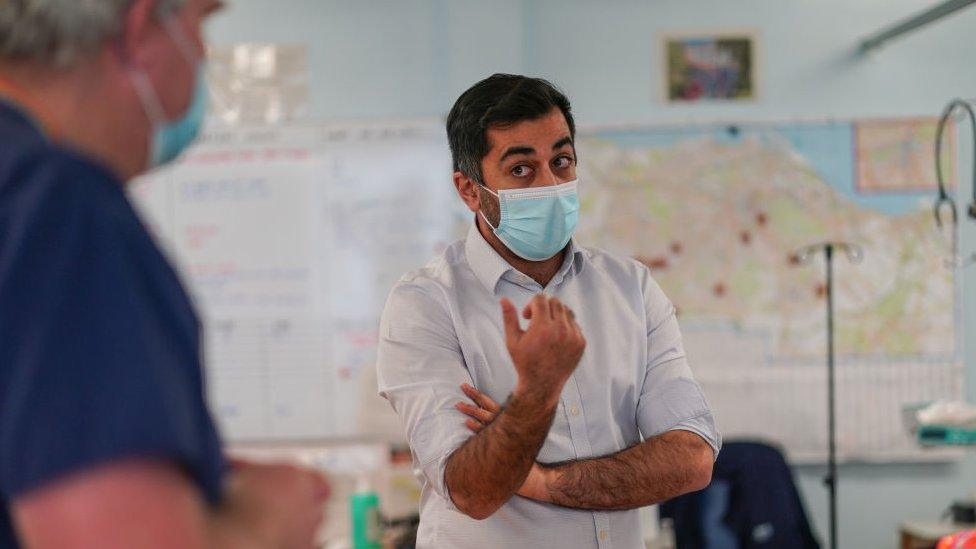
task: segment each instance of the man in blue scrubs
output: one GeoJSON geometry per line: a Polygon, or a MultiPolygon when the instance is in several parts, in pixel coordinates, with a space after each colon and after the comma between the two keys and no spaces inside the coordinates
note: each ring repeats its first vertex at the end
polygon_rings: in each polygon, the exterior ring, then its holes
{"type": "Polygon", "coordinates": [[[0,547],[73,548],[312,547],[329,488],[315,472],[289,466],[225,462],[221,443],[204,400],[198,319],[178,278],[148,234],[123,193],[126,180],[172,159],[194,139],[204,110],[201,23],[221,5],[216,0],[3,0],[0,4],[0,547]]]}

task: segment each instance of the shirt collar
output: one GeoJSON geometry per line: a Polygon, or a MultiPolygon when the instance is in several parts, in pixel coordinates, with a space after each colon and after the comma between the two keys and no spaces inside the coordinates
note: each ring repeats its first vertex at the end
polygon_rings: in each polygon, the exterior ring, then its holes
{"type": "Polygon", "coordinates": [[[45,139],[59,134],[53,118],[43,104],[34,100],[28,90],[0,76],[0,101],[34,129],[45,139]]]}
{"type": "Polygon", "coordinates": [[[1,94],[0,95],[0,119],[36,134],[37,137],[43,140],[44,136],[43,132],[39,124],[34,121],[21,106],[1,94]]]}
{"type": "MultiPolygon", "coordinates": [[[[517,270],[505,261],[491,246],[481,234],[475,221],[470,227],[465,241],[465,252],[467,260],[475,275],[488,291],[494,293],[499,280],[508,273],[518,274],[517,270]]],[[[550,283],[550,285],[557,284],[562,281],[571,269],[574,275],[580,273],[586,260],[586,251],[577,245],[574,239],[569,242],[569,252],[563,264],[550,283]]]]}

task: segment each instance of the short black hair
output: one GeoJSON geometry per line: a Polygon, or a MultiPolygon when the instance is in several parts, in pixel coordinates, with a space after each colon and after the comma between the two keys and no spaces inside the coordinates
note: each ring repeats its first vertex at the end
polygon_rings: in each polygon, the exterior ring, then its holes
{"type": "Polygon", "coordinates": [[[575,126],[570,103],[566,96],[547,80],[519,75],[497,73],[474,84],[457,99],[448,116],[446,125],[449,144],[451,150],[454,170],[462,173],[480,184],[484,184],[481,162],[490,150],[487,134],[489,128],[506,126],[527,120],[535,120],[545,116],[555,107],[563,113],[570,131],[571,137],[575,139],[575,126]]]}

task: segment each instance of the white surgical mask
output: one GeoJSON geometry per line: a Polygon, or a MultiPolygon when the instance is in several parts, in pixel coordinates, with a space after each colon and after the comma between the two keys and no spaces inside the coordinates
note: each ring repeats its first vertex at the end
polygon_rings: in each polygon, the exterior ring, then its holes
{"type": "Polygon", "coordinates": [[[541,261],[553,257],[565,247],[573,236],[578,223],[579,202],[578,193],[578,180],[552,186],[501,190],[497,192],[484,188],[499,199],[500,219],[498,227],[493,227],[481,211],[482,217],[502,243],[521,258],[532,261],[541,261]]]}

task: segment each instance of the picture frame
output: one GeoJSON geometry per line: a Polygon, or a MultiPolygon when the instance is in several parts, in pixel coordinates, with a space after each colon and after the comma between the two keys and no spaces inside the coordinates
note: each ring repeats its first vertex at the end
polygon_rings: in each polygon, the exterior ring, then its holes
{"type": "Polygon", "coordinates": [[[756,102],[759,97],[760,66],[759,59],[759,31],[751,29],[725,29],[672,32],[662,33],[659,43],[661,73],[661,96],[665,103],[671,104],[756,102]]]}

